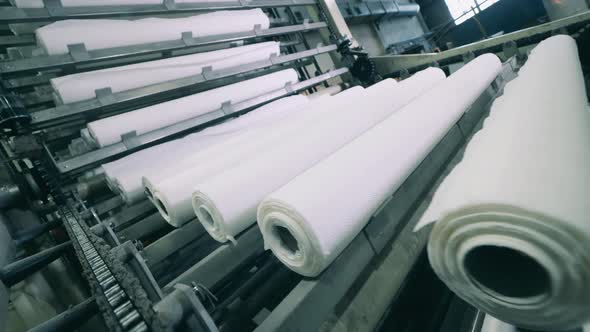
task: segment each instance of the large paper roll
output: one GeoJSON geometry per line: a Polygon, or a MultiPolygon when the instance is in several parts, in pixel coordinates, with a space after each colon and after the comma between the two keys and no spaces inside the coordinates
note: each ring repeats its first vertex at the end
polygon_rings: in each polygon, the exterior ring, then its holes
{"type": "Polygon", "coordinates": [[[278,259],[294,271],[305,276],[317,276],[338,256],[362,229],[381,204],[391,196],[489,85],[500,71],[502,65],[496,56],[487,53],[473,60],[443,82],[413,101],[367,132],[266,197],[258,208],[258,224],[263,235],[266,248],[270,248],[278,259]]]}
{"type": "MultiPolygon", "coordinates": [[[[485,316],[480,332],[522,332],[525,331],[507,323],[501,321],[489,315],[485,315],[485,316]]],[[[580,329],[571,330],[568,332],[590,332],[590,324],[586,324],[585,326],[578,328],[580,329]]]]}
{"type": "Polygon", "coordinates": [[[142,177],[147,177],[164,172],[172,165],[183,162],[186,158],[200,151],[225,141],[245,131],[279,122],[285,117],[292,113],[298,107],[307,103],[307,96],[296,95],[272,102],[237,118],[225,122],[180,139],[152,147],[138,152],[102,166],[111,189],[122,196],[126,203],[131,204],[145,198],[142,177]]]}
{"type": "Polygon", "coordinates": [[[264,197],[345,145],[433,86],[442,81],[445,76],[440,69],[430,68],[415,75],[411,78],[398,84],[390,79],[369,87],[364,94],[352,101],[342,100],[339,95],[331,97],[339,101],[331,106],[335,114],[328,114],[314,123],[310,123],[300,130],[303,134],[286,136],[250,160],[244,162],[197,185],[193,198],[193,206],[198,219],[215,239],[222,242],[232,238],[256,222],[256,208],[264,197]],[[233,183],[233,191],[225,183],[233,183]]]}
{"type": "MultiPolygon", "coordinates": [[[[247,132],[219,145],[206,150],[192,156],[159,173],[144,178],[144,184],[147,192],[153,193],[155,203],[163,217],[172,225],[177,227],[195,218],[191,202],[191,197],[195,186],[207,178],[213,176],[242,163],[255,155],[258,151],[266,149],[287,136],[300,134],[305,125],[313,123],[319,116],[332,110],[329,106],[336,101],[330,97],[313,100],[312,105],[299,105],[300,111],[286,118],[272,127],[268,126],[247,132]]],[[[359,97],[363,90],[360,86],[343,92],[340,97],[352,101],[359,97]]]]}
{"type": "Polygon", "coordinates": [[[262,43],[209,52],[188,55],[130,65],[74,74],[56,78],[50,80],[52,87],[63,103],[70,103],[95,98],[95,91],[104,88],[111,88],[113,93],[119,92],[186,77],[200,74],[203,68],[209,66],[216,70],[269,59],[272,54],[280,54],[279,42],[266,42],[262,43]]]}
{"type": "Polygon", "coordinates": [[[175,40],[180,40],[183,32],[191,32],[193,37],[202,37],[243,32],[253,30],[257,24],[263,29],[267,29],[270,24],[270,20],[260,8],[250,10],[221,11],[181,18],[149,18],[134,20],[97,19],[85,20],[68,20],[55,22],[40,28],[35,31],[38,44],[44,48],[49,55],[68,54],[68,45],[83,43],[87,50],[93,50],[175,40]]]}
{"type": "Polygon", "coordinates": [[[288,83],[294,83],[298,81],[297,73],[292,69],[278,72],[203,92],[129,112],[92,122],[87,125],[90,134],[94,139],[98,146],[102,147],[120,142],[121,136],[127,133],[134,132],[139,135],[180,122],[221,108],[224,102],[238,103],[267,93],[281,89],[288,83]]]}
{"type": "MultiPolygon", "coordinates": [[[[157,192],[156,185],[175,177],[185,176],[183,181],[190,181],[205,175],[197,175],[194,170],[198,170],[199,174],[206,174],[211,177],[210,169],[216,172],[229,167],[239,161],[250,157],[258,149],[274,143],[278,139],[287,135],[294,130],[300,130],[299,125],[313,121],[323,113],[329,111],[323,104],[332,102],[327,95],[322,96],[322,104],[317,104],[319,98],[313,94],[309,96],[309,101],[313,101],[314,107],[306,105],[300,99],[296,99],[288,105],[297,108],[297,112],[270,127],[263,129],[250,130],[242,135],[233,138],[222,145],[201,152],[197,154],[192,154],[155,174],[145,177],[144,182],[147,192],[157,192]]],[[[360,96],[364,88],[357,86],[344,91],[342,96],[352,98],[360,96]]],[[[288,97],[278,100],[287,102],[288,97]]],[[[186,188],[192,194],[192,188],[186,188]]],[[[200,180],[194,184],[198,184],[200,180]]]]}
{"type": "MultiPolygon", "coordinates": [[[[164,0],[61,0],[62,7],[83,7],[106,6],[129,5],[159,5],[163,4],[164,0]]],[[[44,8],[45,6],[43,0],[15,0],[15,5],[19,8],[44,8]]],[[[228,2],[228,0],[175,0],[174,3],[205,3],[224,2],[228,2]]]]}
{"type": "Polygon", "coordinates": [[[496,100],[482,130],[475,135],[467,147],[463,159],[442,183],[420,223],[420,227],[435,221],[428,245],[429,258],[434,271],[451,289],[468,302],[506,322],[536,330],[565,330],[577,327],[590,320],[590,203],[590,114],[586,111],[587,103],[583,77],[575,43],[570,36],[554,36],[540,43],[533,51],[516,79],[506,85],[503,96],[496,100]]]}

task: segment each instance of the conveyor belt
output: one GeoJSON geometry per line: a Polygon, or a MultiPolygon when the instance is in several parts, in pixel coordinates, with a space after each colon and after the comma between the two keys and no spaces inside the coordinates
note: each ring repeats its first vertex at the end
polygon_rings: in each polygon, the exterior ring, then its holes
{"type": "Polygon", "coordinates": [[[73,244],[84,273],[103,315],[105,322],[112,331],[140,332],[151,331],[165,331],[152,308],[152,304],[142,287],[138,287],[139,281],[123,267],[121,261],[115,258],[104,241],[92,233],[86,224],[75,211],[75,200],[71,197],[71,193],[64,193],[61,188],[60,182],[46,161],[36,161],[35,166],[41,174],[54,200],[60,205],[58,212],[73,244]]]}

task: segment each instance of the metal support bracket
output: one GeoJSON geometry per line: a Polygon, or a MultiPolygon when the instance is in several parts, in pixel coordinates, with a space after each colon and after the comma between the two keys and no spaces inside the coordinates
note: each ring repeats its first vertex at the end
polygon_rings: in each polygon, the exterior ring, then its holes
{"type": "Polygon", "coordinates": [[[193,46],[197,44],[193,35],[192,31],[188,31],[186,32],[182,32],[181,37],[181,38],[183,42],[186,46],[193,46]]]}
{"type": "Polygon", "coordinates": [[[285,85],[284,89],[286,90],[289,95],[294,93],[296,91],[293,87],[292,83],[291,82],[287,82],[285,85]]]}
{"type": "Polygon", "coordinates": [[[76,62],[80,62],[92,59],[84,43],[76,43],[78,44],[73,44],[67,45],[67,46],[69,53],[76,62]]]}
{"type": "Polygon", "coordinates": [[[100,104],[105,106],[113,103],[117,101],[116,100],[113,95],[112,89],[109,87],[105,87],[107,88],[96,89],[95,92],[96,97],[100,104]]]}
{"type": "Polygon", "coordinates": [[[141,145],[141,143],[136,140],[138,136],[136,131],[132,131],[121,135],[121,140],[127,150],[130,150],[135,148],[141,145]]]}
{"type": "Polygon", "coordinates": [[[463,54],[462,58],[464,63],[466,64],[473,60],[475,57],[475,56],[474,52],[471,51],[464,54],[463,54]]]}
{"type": "Polygon", "coordinates": [[[49,16],[63,16],[64,14],[63,6],[61,2],[61,0],[43,0],[44,6],[47,10],[49,16]]]}
{"type": "Polygon", "coordinates": [[[158,314],[162,322],[170,327],[177,326],[184,318],[192,331],[218,331],[216,325],[196,294],[197,289],[191,287],[183,284],[176,284],[173,291],[154,306],[154,309],[158,314]],[[189,315],[193,317],[185,319],[189,315]]]}
{"type": "Polygon", "coordinates": [[[230,114],[234,113],[235,109],[234,108],[232,105],[231,101],[227,101],[222,103],[221,108],[222,112],[226,115],[230,115],[230,114]]]}
{"type": "Polygon", "coordinates": [[[174,0],[164,0],[164,4],[165,8],[169,10],[173,10],[176,9],[176,4],[174,0]]]}
{"type": "Polygon", "coordinates": [[[212,80],[218,77],[214,74],[213,67],[211,66],[205,66],[207,67],[203,67],[202,70],[201,74],[205,79],[206,80],[212,80]]]}
{"type": "Polygon", "coordinates": [[[269,59],[270,59],[271,64],[275,65],[281,63],[281,62],[277,60],[279,57],[279,55],[275,53],[273,53],[271,54],[269,59]]]}

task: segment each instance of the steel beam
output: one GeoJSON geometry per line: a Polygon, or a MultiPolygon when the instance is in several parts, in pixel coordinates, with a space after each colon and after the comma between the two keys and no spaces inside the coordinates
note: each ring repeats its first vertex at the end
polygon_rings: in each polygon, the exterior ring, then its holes
{"type": "Polygon", "coordinates": [[[375,62],[378,73],[385,75],[398,72],[404,69],[411,69],[429,65],[436,62],[451,61],[459,62],[464,54],[471,52],[475,53],[488,51],[492,49],[501,47],[505,43],[539,36],[565,27],[590,21],[590,10],[570,17],[550,22],[529,28],[502,35],[497,37],[487,39],[448,50],[438,53],[431,53],[404,55],[389,55],[370,57],[375,62]]]}

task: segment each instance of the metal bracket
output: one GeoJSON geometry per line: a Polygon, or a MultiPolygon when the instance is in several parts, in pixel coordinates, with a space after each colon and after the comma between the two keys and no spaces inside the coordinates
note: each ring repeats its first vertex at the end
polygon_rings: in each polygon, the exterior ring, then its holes
{"type": "Polygon", "coordinates": [[[44,6],[47,10],[49,16],[63,16],[64,14],[64,8],[61,2],[61,0],[43,0],[44,6]]]}
{"type": "Polygon", "coordinates": [[[304,31],[306,31],[310,30],[310,20],[308,19],[304,19],[302,24],[304,28],[304,31]]]}
{"type": "Polygon", "coordinates": [[[110,87],[105,88],[97,89],[96,88],[95,93],[96,97],[100,104],[104,106],[112,104],[116,102],[116,100],[110,87]]]}
{"type": "Polygon", "coordinates": [[[473,60],[475,58],[475,54],[471,51],[466,53],[462,56],[463,63],[464,62],[466,64],[473,60]]]}
{"type": "Polygon", "coordinates": [[[203,67],[202,70],[201,74],[205,79],[206,80],[212,80],[218,77],[213,72],[213,67],[211,66],[205,66],[207,67],[203,67]]]}
{"type": "Polygon", "coordinates": [[[503,44],[503,53],[507,60],[508,58],[515,57],[517,66],[521,66],[525,63],[527,59],[527,55],[521,51],[518,47],[517,43],[514,41],[509,41],[503,44]]]}
{"type": "Polygon", "coordinates": [[[233,106],[232,105],[231,101],[227,101],[222,103],[221,108],[222,112],[226,115],[230,115],[231,114],[235,111],[233,106]]]}
{"type": "Polygon", "coordinates": [[[279,55],[275,53],[273,53],[271,54],[269,59],[270,59],[271,64],[275,65],[281,63],[281,61],[277,61],[277,58],[279,58],[279,55]]]}
{"type": "Polygon", "coordinates": [[[73,59],[77,62],[80,62],[91,59],[91,57],[86,48],[84,43],[78,43],[76,44],[71,44],[67,45],[68,50],[73,59]]]}
{"type": "Polygon", "coordinates": [[[192,46],[197,44],[193,35],[192,31],[188,31],[186,32],[182,32],[181,37],[182,40],[186,46],[192,46]]]}
{"type": "Polygon", "coordinates": [[[154,306],[154,308],[161,320],[170,328],[179,324],[186,316],[191,315],[196,319],[185,319],[190,326],[190,330],[201,331],[218,331],[216,325],[196,294],[196,289],[183,284],[176,284],[173,291],[154,306]]]}
{"type": "Polygon", "coordinates": [[[163,3],[166,9],[171,10],[172,10],[176,9],[176,5],[175,0],[164,0],[164,3],[163,3]]]}
{"type": "Polygon", "coordinates": [[[130,150],[137,147],[142,144],[136,141],[137,136],[138,136],[136,131],[132,131],[121,135],[122,144],[123,143],[128,151],[129,150],[130,150]]]}
{"type": "Polygon", "coordinates": [[[284,87],[284,88],[287,92],[289,94],[293,94],[295,91],[291,82],[287,82],[284,87]]]}

